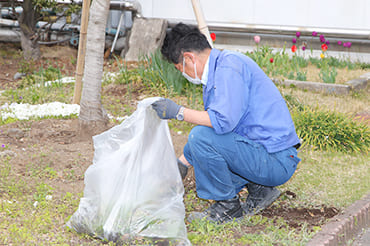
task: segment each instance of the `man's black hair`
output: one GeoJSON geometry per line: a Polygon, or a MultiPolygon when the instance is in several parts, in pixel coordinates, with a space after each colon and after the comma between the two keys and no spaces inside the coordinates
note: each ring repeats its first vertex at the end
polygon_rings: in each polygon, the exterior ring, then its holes
{"type": "Polygon", "coordinates": [[[200,52],[206,49],[211,47],[205,35],[203,35],[197,27],[192,27],[182,23],[180,23],[175,26],[167,33],[162,46],[161,51],[163,57],[174,64],[178,64],[184,52],[200,52]]]}

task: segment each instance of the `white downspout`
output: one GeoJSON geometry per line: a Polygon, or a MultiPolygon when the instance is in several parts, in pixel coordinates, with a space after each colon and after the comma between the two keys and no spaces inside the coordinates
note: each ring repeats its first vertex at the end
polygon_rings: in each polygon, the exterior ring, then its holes
{"type": "Polygon", "coordinates": [[[199,0],[192,0],[193,9],[197,20],[199,30],[205,35],[211,47],[213,48],[213,42],[210,36],[209,30],[204,17],[199,0]]]}

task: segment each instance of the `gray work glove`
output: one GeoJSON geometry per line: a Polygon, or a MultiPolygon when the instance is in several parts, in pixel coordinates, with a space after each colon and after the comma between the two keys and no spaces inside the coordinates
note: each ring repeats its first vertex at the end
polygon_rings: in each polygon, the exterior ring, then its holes
{"type": "Polygon", "coordinates": [[[162,98],[152,103],[153,110],[154,109],[159,117],[159,118],[164,119],[175,119],[181,107],[181,106],[177,104],[173,101],[170,99],[164,98],[162,98]]]}

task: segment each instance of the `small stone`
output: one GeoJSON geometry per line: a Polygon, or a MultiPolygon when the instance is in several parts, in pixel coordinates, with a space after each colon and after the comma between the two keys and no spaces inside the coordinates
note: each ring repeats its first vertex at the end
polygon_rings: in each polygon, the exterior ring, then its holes
{"type": "Polygon", "coordinates": [[[16,153],[12,151],[8,150],[3,150],[5,151],[0,151],[0,158],[8,156],[11,157],[16,157],[16,153]]]}
{"type": "Polygon", "coordinates": [[[14,77],[14,80],[16,80],[20,79],[25,76],[26,76],[26,74],[18,72],[14,75],[13,79],[14,77]]]}
{"type": "Polygon", "coordinates": [[[13,138],[20,139],[24,137],[25,135],[25,133],[21,130],[17,128],[12,128],[10,129],[9,129],[7,134],[8,136],[13,138]]]}

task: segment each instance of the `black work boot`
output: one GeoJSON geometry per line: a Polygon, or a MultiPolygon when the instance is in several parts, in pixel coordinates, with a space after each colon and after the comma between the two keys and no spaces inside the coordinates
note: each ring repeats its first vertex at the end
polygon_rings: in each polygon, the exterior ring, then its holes
{"type": "Polygon", "coordinates": [[[178,159],[177,160],[178,167],[182,178],[183,180],[186,176],[188,172],[188,166],[186,166],[183,162],[178,159]]]}
{"type": "Polygon", "coordinates": [[[246,186],[248,191],[249,195],[248,195],[245,203],[242,203],[242,207],[246,215],[252,216],[263,210],[269,206],[279,197],[281,192],[277,189],[273,187],[265,186],[253,183],[248,183],[246,186]]]}
{"type": "Polygon", "coordinates": [[[195,219],[201,219],[205,218],[207,220],[220,224],[230,222],[234,220],[235,219],[237,220],[242,218],[243,214],[243,210],[240,203],[239,198],[238,194],[237,196],[231,199],[225,200],[217,201],[204,211],[200,212],[194,212],[189,215],[188,219],[189,223],[195,219]]]}

